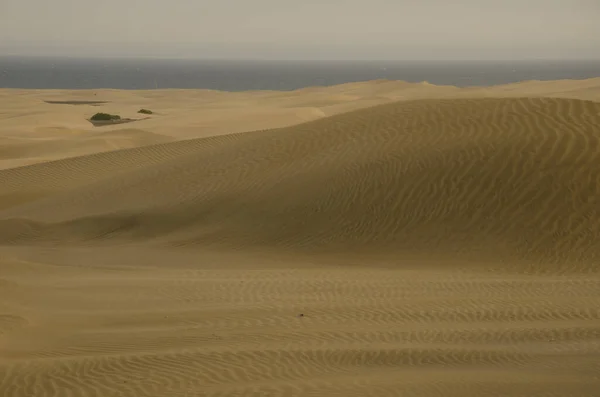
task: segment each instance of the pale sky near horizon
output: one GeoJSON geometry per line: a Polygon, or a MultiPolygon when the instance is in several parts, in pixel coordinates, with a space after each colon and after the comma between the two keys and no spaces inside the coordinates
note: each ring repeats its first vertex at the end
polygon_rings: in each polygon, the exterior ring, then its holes
{"type": "Polygon", "coordinates": [[[194,58],[267,59],[565,59],[600,59],[600,0],[259,0],[0,0],[0,54],[35,55],[185,57],[194,58]]]}

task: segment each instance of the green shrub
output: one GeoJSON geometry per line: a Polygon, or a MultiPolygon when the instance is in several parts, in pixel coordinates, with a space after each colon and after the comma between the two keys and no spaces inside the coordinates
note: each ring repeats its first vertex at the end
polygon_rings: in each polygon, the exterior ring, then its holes
{"type": "Polygon", "coordinates": [[[113,115],[105,113],[97,113],[91,117],[90,120],[95,121],[110,121],[119,120],[122,118],[121,117],[117,115],[113,115]]]}
{"type": "Polygon", "coordinates": [[[146,114],[152,114],[154,113],[150,110],[146,109],[141,109],[137,112],[139,113],[146,114]]]}

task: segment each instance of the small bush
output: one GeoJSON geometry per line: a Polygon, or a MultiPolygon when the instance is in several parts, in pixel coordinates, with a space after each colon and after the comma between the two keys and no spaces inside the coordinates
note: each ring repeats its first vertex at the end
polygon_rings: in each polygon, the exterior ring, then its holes
{"type": "Polygon", "coordinates": [[[138,113],[145,114],[152,114],[154,113],[150,110],[146,109],[142,109],[138,111],[138,113]]]}
{"type": "Polygon", "coordinates": [[[122,118],[121,117],[117,115],[113,115],[105,113],[97,113],[91,117],[90,120],[97,121],[108,121],[119,120],[122,118]]]}

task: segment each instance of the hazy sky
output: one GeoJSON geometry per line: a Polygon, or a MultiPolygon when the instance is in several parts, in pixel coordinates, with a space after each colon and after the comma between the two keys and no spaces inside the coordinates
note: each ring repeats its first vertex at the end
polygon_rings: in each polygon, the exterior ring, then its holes
{"type": "Polygon", "coordinates": [[[0,0],[0,54],[16,54],[181,57],[211,58],[296,59],[490,59],[557,58],[600,59],[600,0],[271,0],[0,0]]]}

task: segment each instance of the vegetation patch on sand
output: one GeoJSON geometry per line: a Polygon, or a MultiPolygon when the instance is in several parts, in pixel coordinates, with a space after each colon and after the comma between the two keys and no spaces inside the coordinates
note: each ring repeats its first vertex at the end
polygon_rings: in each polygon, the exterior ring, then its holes
{"type": "Polygon", "coordinates": [[[96,113],[88,120],[95,126],[100,126],[118,124],[131,122],[136,121],[139,119],[122,118],[118,115],[114,115],[106,113],[96,113]]]}
{"type": "Polygon", "coordinates": [[[121,120],[121,117],[117,115],[113,115],[106,113],[95,113],[90,119],[90,120],[95,121],[110,121],[121,120]]]}
{"type": "Polygon", "coordinates": [[[143,114],[152,114],[154,113],[150,110],[146,109],[141,109],[137,112],[143,114]]]}

